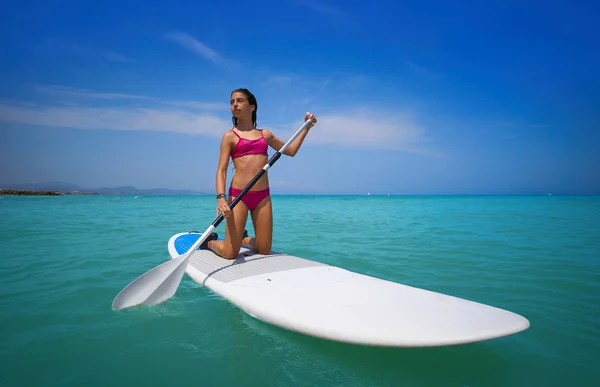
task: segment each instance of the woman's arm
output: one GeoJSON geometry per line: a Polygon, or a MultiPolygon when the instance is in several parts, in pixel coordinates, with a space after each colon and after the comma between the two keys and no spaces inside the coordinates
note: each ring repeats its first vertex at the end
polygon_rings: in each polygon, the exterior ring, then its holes
{"type": "MultiPolygon", "coordinates": [[[[223,135],[220,147],[220,154],[216,176],[216,191],[217,195],[223,194],[226,195],[226,187],[227,167],[232,147],[232,143],[231,132],[229,131],[223,135]]],[[[231,210],[228,204],[226,197],[222,197],[217,200],[216,214],[217,213],[221,212],[226,219],[231,215],[231,210]]]]}
{"type": "Polygon", "coordinates": [[[231,134],[228,130],[223,136],[220,146],[220,155],[216,175],[216,194],[225,194],[226,186],[227,168],[230,155],[232,142],[231,141],[231,134]]]}
{"type": "MultiPolygon", "coordinates": [[[[317,122],[316,117],[312,114],[305,114],[305,121],[312,120],[312,123],[308,125],[288,147],[284,150],[283,154],[292,157],[294,157],[299,150],[303,142],[309,131],[317,122]]],[[[274,149],[278,151],[286,144],[271,132],[269,130],[263,129],[263,131],[269,145],[274,149]]]]}

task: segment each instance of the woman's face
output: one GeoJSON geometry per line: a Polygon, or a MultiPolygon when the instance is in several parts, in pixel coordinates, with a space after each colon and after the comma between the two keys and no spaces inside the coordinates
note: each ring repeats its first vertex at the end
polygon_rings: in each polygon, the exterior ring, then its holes
{"type": "Polygon", "coordinates": [[[240,92],[232,93],[230,101],[230,106],[232,114],[237,118],[244,117],[251,117],[255,106],[249,104],[248,100],[244,94],[240,92]]]}

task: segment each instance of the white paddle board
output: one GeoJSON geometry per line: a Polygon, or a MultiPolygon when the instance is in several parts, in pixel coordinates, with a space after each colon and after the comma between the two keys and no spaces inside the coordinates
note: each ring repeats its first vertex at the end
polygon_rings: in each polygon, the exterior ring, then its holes
{"type": "MultiPolygon", "coordinates": [[[[464,299],[397,283],[349,271],[342,268],[282,253],[262,255],[243,247],[235,260],[224,259],[209,250],[195,250],[185,272],[197,283],[208,288],[252,316],[264,322],[303,334],[330,340],[363,345],[395,347],[423,347],[465,344],[497,338],[517,333],[529,328],[530,324],[526,318],[512,312],[464,299]]],[[[167,243],[171,259],[186,253],[201,235],[197,231],[174,234],[167,243]]]]}

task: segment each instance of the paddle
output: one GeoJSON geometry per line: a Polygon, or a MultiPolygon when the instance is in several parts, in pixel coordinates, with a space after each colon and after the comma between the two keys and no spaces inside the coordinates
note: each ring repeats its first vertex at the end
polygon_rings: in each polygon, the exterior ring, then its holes
{"type": "MultiPolygon", "coordinates": [[[[113,310],[118,310],[142,304],[145,305],[151,305],[158,304],[168,299],[174,295],[185,272],[190,257],[223,220],[224,216],[221,213],[186,253],[174,259],[169,260],[143,274],[128,285],[117,295],[112,304],[113,310]]],[[[266,172],[280,157],[285,150],[304,129],[309,125],[311,121],[307,120],[288,141],[283,147],[272,156],[268,162],[261,170],[232,202],[229,207],[233,209],[243,197],[266,172]]]]}

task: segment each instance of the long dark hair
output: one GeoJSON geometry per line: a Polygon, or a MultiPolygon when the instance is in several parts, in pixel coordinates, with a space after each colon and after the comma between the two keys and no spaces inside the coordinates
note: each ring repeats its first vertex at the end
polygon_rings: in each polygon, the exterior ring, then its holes
{"type": "MultiPolygon", "coordinates": [[[[252,113],[252,122],[255,128],[257,127],[257,115],[258,105],[257,101],[255,97],[248,89],[244,88],[239,88],[237,89],[232,91],[231,94],[236,93],[234,92],[239,92],[243,93],[246,97],[250,105],[254,105],[255,107],[254,111],[252,113]]],[[[237,126],[238,122],[237,118],[234,116],[232,116],[232,121],[234,125],[234,127],[237,126]]]]}

